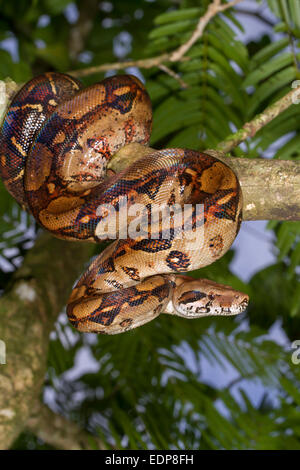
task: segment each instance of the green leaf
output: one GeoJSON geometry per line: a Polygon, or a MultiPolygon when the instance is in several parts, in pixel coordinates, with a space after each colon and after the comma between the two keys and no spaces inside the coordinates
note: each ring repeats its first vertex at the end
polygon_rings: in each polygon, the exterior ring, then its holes
{"type": "MultiPolygon", "coordinates": [[[[254,71],[249,74],[243,84],[246,87],[252,85],[256,85],[260,81],[264,80],[268,77],[272,75],[282,69],[292,64],[293,64],[293,57],[291,53],[283,53],[271,61],[259,66],[254,71]]],[[[298,57],[300,58],[300,54],[298,57]]]]}
{"type": "Polygon", "coordinates": [[[150,40],[174,34],[178,34],[186,31],[196,24],[196,21],[186,20],[182,21],[178,21],[178,22],[165,25],[159,27],[151,31],[152,32],[148,35],[150,40]]]}
{"type": "Polygon", "coordinates": [[[69,0],[43,0],[43,1],[46,11],[53,15],[56,15],[62,13],[67,6],[67,5],[71,3],[71,1],[69,0]]]}
{"type": "Polygon", "coordinates": [[[199,18],[201,14],[201,9],[199,8],[189,8],[185,9],[182,9],[170,11],[157,16],[154,21],[154,24],[159,25],[164,24],[168,24],[174,22],[193,19],[195,18],[199,18]]]}
{"type": "Polygon", "coordinates": [[[249,106],[249,115],[252,115],[259,105],[272,95],[273,93],[277,92],[284,87],[290,85],[293,80],[296,79],[294,66],[290,66],[281,71],[273,75],[265,82],[262,83],[252,96],[249,106]]]}
{"type": "Polygon", "coordinates": [[[253,55],[251,59],[252,69],[255,69],[258,65],[263,64],[278,53],[282,51],[287,47],[289,43],[289,37],[285,37],[273,42],[272,42],[259,51],[254,55],[253,55]]]}

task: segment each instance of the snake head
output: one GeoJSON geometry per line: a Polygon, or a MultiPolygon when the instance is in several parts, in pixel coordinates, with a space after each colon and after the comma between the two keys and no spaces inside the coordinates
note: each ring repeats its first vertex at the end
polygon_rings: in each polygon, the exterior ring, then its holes
{"type": "Polygon", "coordinates": [[[249,300],[249,296],[228,286],[219,284],[206,279],[198,279],[184,282],[174,290],[173,300],[174,314],[187,318],[197,318],[206,316],[223,315],[235,315],[241,313],[247,308],[249,300]]]}

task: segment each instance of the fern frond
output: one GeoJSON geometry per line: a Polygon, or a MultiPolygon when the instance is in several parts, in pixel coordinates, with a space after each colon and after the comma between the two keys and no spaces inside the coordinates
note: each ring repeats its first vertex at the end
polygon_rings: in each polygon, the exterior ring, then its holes
{"type": "MultiPolygon", "coordinates": [[[[241,88],[243,74],[247,71],[248,65],[247,51],[244,45],[235,38],[235,33],[231,26],[231,22],[221,17],[215,17],[208,26],[202,38],[200,43],[196,43],[188,52],[189,60],[179,65],[176,70],[188,86],[188,90],[181,90],[179,84],[169,77],[159,73],[152,74],[147,79],[147,86],[154,105],[154,127],[151,140],[151,145],[177,145],[198,148],[213,147],[234,129],[242,126],[247,92],[241,88]]],[[[173,11],[159,16],[156,20],[157,27],[151,32],[151,52],[164,52],[179,45],[191,35],[200,14],[200,9],[192,8],[173,11]]]]}

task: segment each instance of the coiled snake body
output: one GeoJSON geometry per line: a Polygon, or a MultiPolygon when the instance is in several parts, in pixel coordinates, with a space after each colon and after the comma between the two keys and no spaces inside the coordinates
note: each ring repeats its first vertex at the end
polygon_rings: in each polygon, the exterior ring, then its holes
{"type": "Polygon", "coordinates": [[[118,174],[108,176],[106,170],[109,160],[121,147],[134,142],[146,145],[150,137],[152,122],[151,102],[143,85],[135,76],[125,75],[111,77],[82,90],[79,82],[67,75],[56,73],[47,73],[29,81],[13,99],[5,119],[1,136],[0,170],[2,178],[8,190],[21,205],[31,212],[40,224],[59,238],[97,242],[111,238],[117,238],[93,262],[74,288],[68,303],[67,312],[72,325],[81,331],[113,334],[120,333],[144,324],[162,313],[175,314],[189,319],[209,315],[230,315],[242,312],[248,304],[247,295],[211,281],[203,279],[194,280],[180,273],[206,266],[221,257],[230,247],[238,232],[242,216],[242,194],[236,175],[227,165],[209,155],[190,150],[168,149],[153,152],[143,157],[118,174]],[[184,224],[182,216],[176,217],[177,210],[186,206],[188,225],[184,224]],[[127,235],[131,223],[136,223],[145,231],[136,230],[134,237],[127,235]],[[146,209],[146,213],[141,210],[133,216],[131,211],[137,207],[146,209]],[[165,232],[165,221],[169,222],[169,231],[165,232]],[[170,212],[159,212],[160,205],[170,212]]]}

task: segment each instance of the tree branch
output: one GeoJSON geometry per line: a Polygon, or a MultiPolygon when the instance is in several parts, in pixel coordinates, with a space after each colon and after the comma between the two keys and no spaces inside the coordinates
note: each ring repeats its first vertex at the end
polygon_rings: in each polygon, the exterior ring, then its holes
{"type": "Polygon", "coordinates": [[[26,424],[26,428],[42,440],[56,449],[67,450],[91,450],[95,449],[106,450],[106,447],[100,439],[84,431],[75,423],[61,416],[54,413],[45,405],[37,403],[37,404],[32,411],[29,419],[26,424]]]}
{"type": "Polygon", "coordinates": [[[27,253],[22,266],[14,275],[8,290],[1,298],[0,311],[0,339],[6,343],[6,365],[0,365],[0,449],[8,449],[26,424],[31,412],[32,403],[37,401],[44,379],[46,368],[49,334],[58,315],[66,303],[74,282],[82,271],[84,263],[88,260],[92,253],[92,245],[87,243],[82,244],[63,241],[54,238],[44,232],[38,239],[34,247],[27,253]]]}
{"type": "Polygon", "coordinates": [[[16,83],[9,78],[6,79],[0,82],[0,126],[1,126],[7,109],[12,99],[16,92],[20,89],[22,85],[16,83]]]}
{"type": "Polygon", "coordinates": [[[300,167],[299,162],[286,160],[255,158],[255,159],[230,157],[221,152],[214,150],[206,150],[207,153],[216,157],[228,164],[236,173],[240,182],[243,194],[243,220],[300,220],[300,167]]]}

